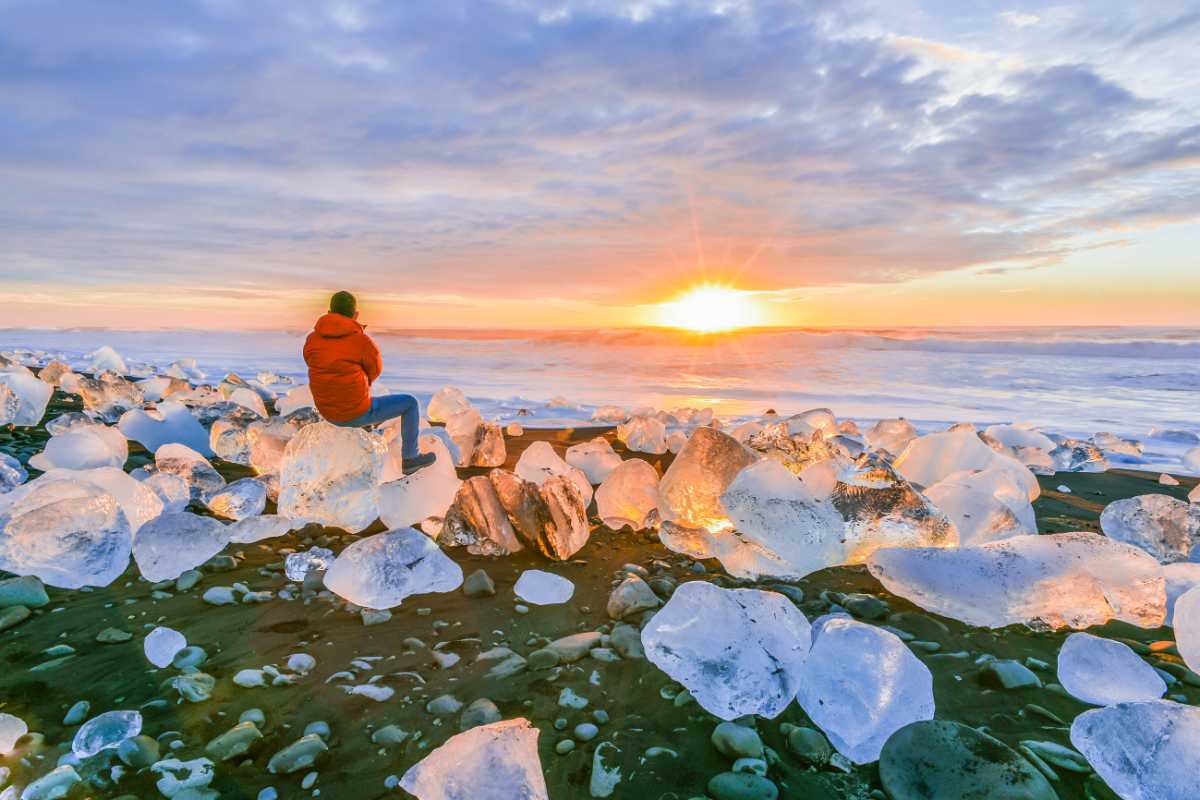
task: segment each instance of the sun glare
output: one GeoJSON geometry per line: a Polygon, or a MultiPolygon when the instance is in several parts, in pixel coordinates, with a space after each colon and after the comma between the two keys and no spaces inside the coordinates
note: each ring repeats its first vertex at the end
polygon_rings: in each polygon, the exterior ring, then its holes
{"type": "Polygon", "coordinates": [[[659,308],[659,320],[662,325],[700,332],[719,332],[759,324],[758,315],[749,295],[742,291],[719,285],[700,285],[692,288],[673,300],[661,304],[659,308]]]}

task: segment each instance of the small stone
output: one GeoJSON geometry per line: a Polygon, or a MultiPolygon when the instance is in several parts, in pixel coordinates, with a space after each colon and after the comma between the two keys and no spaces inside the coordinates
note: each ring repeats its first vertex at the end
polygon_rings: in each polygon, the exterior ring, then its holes
{"type": "Polygon", "coordinates": [[[992,661],[985,665],[981,673],[980,678],[984,685],[1009,690],[1027,688],[1042,688],[1042,683],[1039,677],[1018,661],[1009,659],[992,661]]]}
{"type": "Polygon", "coordinates": [[[331,729],[328,723],[322,720],[316,720],[306,725],[303,731],[303,736],[315,735],[327,741],[331,736],[331,729]]]}
{"type": "Polygon", "coordinates": [[[442,695],[429,702],[426,706],[426,711],[437,716],[446,716],[454,714],[463,708],[463,703],[452,695],[442,695]]]}
{"type": "Polygon", "coordinates": [[[651,588],[641,577],[631,574],[623,580],[611,594],[607,604],[607,612],[610,618],[618,620],[648,609],[656,608],[661,605],[661,601],[651,588]]]}
{"type": "Polygon", "coordinates": [[[364,626],[371,626],[385,623],[392,619],[392,615],[391,611],[384,609],[369,609],[365,608],[360,610],[360,617],[364,626]]]}
{"type": "Polygon", "coordinates": [[[779,794],[778,789],[769,779],[758,775],[746,773],[725,772],[715,776],[707,783],[707,792],[715,800],[776,800],[779,794]]]}
{"type": "Polygon", "coordinates": [[[110,627],[102,630],[95,637],[97,642],[104,643],[120,643],[128,641],[133,638],[131,633],[110,627]]]}
{"type": "Polygon", "coordinates": [[[577,744],[571,739],[567,738],[559,741],[555,746],[555,751],[560,755],[564,755],[574,750],[577,744]]]}
{"type": "Polygon", "coordinates": [[[543,648],[531,652],[527,658],[527,665],[530,670],[544,670],[553,668],[559,664],[560,658],[557,652],[548,648],[543,648]]]}
{"type": "Polygon", "coordinates": [[[562,707],[577,709],[585,708],[589,703],[588,699],[577,694],[571,688],[565,688],[561,690],[558,700],[558,705],[562,707]]]}
{"type": "Polygon", "coordinates": [[[86,719],[90,710],[90,703],[84,699],[73,704],[63,719],[64,726],[71,726],[78,725],[86,719]]]}
{"type": "Polygon", "coordinates": [[[481,725],[485,725],[500,721],[502,716],[500,711],[494,702],[487,698],[481,698],[474,701],[465,708],[460,717],[460,730],[464,731],[481,725]]]}
{"type": "Polygon", "coordinates": [[[833,749],[825,736],[818,730],[808,727],[791,727],[787,733],[787,742],[789,750],[807,765],[818,767],[828,764],[833,753],[833,749]]]}
{"type": "Polygon", "coordinates": [[[0,608],[15,606],[24,606],[28,608],[42,607],[50,602],[42,581],[35,576],[21,576],[0,580],[0,608]]]}
{"type": "Polygon", "coordinates": [[[846,594],[841,604],[851,614],[856,618],[868,620],[876,620],[884,618],[890,612],[887,603],[875,596],[867,594],[846,594]]]}
{"type": "Polygon", "coordinates": [[[371,737],[371,741],[376,744],[386,747],[396,746],[401,744],[411,737],[411,734],[403,730],[398,726],[394,724],[390,724],[374,732],[371,737]]]}
{"type": "Polygon", "coordinates": [[[641,634],[639,629],[626,623],[617,623],[610,634],[610,643],[613,649],[622,657],[628,659],[645,659],[645,652],[641,642],[641,634]]]}
{"type": "Polygon", "coordinates": [[[582,742],[587,742],[592,740],[598,735],[599,731],[598,727],[592,723],[581,723],[576,725],[573,731],[574,738],[582,742]]]}
{"type": "Polygon", "coordinates": [[[213,739],[205,746],[205,753],[208,757],[217,762],[231,760],[246,754],[252,750],[263,737],[257,726],[250,721],[239,723],[229,730],[213,739]]]}
{"type": "Polygon", "coordinates": [[[30,616],[32,612],[26,606],[20,605],[14,605],[0,610],[0,631],[10,628],[22,622],[30,616]]]}
{"type": "Polygon", "coordinates": [[[273,774],[292,774],[312,766],[327,753],[328,747],[323,739],[315,734],[308,734],[274,754],[268,762],[267,770],[273,774]]]}
{"type": "Polygon", "coordinates": [[[473,598],[488,596],[494,596],[496,591],[494,582],[485,570],[479,569],[467,576],[464,581],[462,590],[465,596],[473,598]]]}
{"type": "Polygon", "coordinates": [[[197,668],[207,660],[207,654],[205,650],[198,646],[189,646],[182,649],[176,653],[172,661],[172,666],[181,670],[197,668]]]}
{"type": "Polygon", "coordinates": [[[760,758],[763,754],[763,744],[757,732],[751,728],[745,727],[732,722],[722,722],[716,726],[711,736],[712,743],[719,753],[731,759],[745,757],[760,758]]]}
{"type": "Polygon", "coordinates": [[[117,756],[121,762],[133,769],[142,769],[147,768],[158,761],[160,757],[160,747],[158,741],[146,735],[138,735],[122,742],[117,748],[117,756]]]}
{"type": "Polygon", "coordinates": [[[204,575],[198,570],[194,569],[184,570],[175,581],[174,585],[177,592],[185,592],[195,587],[204,575]]]}
{"type": "Polygon", "coordinates": [[[219,586],[215,586],[210,588],[204,592],[201,599],[206,603],[217,606],[230,605],[236,604],[238,601],[233,589],[231,587],[219,586]]]}
{"type": "Polygon", "coordinates": [[[584,632],[558,639],[547,645],[544,649],[550,650],[556,653],[561,663],[570,663],[580,660],[592,649],[598,646],[603,638],[599,632],[584,632]]]}

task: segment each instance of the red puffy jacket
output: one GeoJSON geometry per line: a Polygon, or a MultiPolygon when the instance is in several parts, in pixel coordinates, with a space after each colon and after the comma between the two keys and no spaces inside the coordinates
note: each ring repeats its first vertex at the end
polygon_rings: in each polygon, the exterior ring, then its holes
{"type": "Polygon", "coordinates": [[[327,421],[346,422],[364,414],[371,408],[370,386],[382,372],[382,361],[379,350],[373,341],[364,331],[364,326],[349,317],[334,313],[327,313],[319,318],[305,342],[303,353],[308,370],[310,388],[318,411],[327,421]]]}

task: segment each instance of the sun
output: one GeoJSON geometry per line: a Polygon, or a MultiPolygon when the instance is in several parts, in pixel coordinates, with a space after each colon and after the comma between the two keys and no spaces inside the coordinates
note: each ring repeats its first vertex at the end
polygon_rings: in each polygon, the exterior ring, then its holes
{"type": "Polygon", "coordinates": [[[658,318],[661,325],[705,333],[725,331],[759,324],[759,315],[749,293],[716,284],[706,284],[693,287],[674,299],[661,304],[658,309],[658,318]]]}

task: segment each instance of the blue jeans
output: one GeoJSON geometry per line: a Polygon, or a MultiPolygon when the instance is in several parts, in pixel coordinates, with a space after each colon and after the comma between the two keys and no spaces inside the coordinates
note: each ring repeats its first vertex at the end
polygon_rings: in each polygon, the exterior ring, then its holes
{"type": "Polygon", "coordinates": [[[358,418],[333,424],[344,427],[365,427],[371,425],[377,425],[397,417],[401,417],[402,457],[406,459],[415,458],[419,453],[418,440],[420,424],[419,403],[413,396],[406,394],[394,394],[372,398],[369,410],[358,418]]]}

